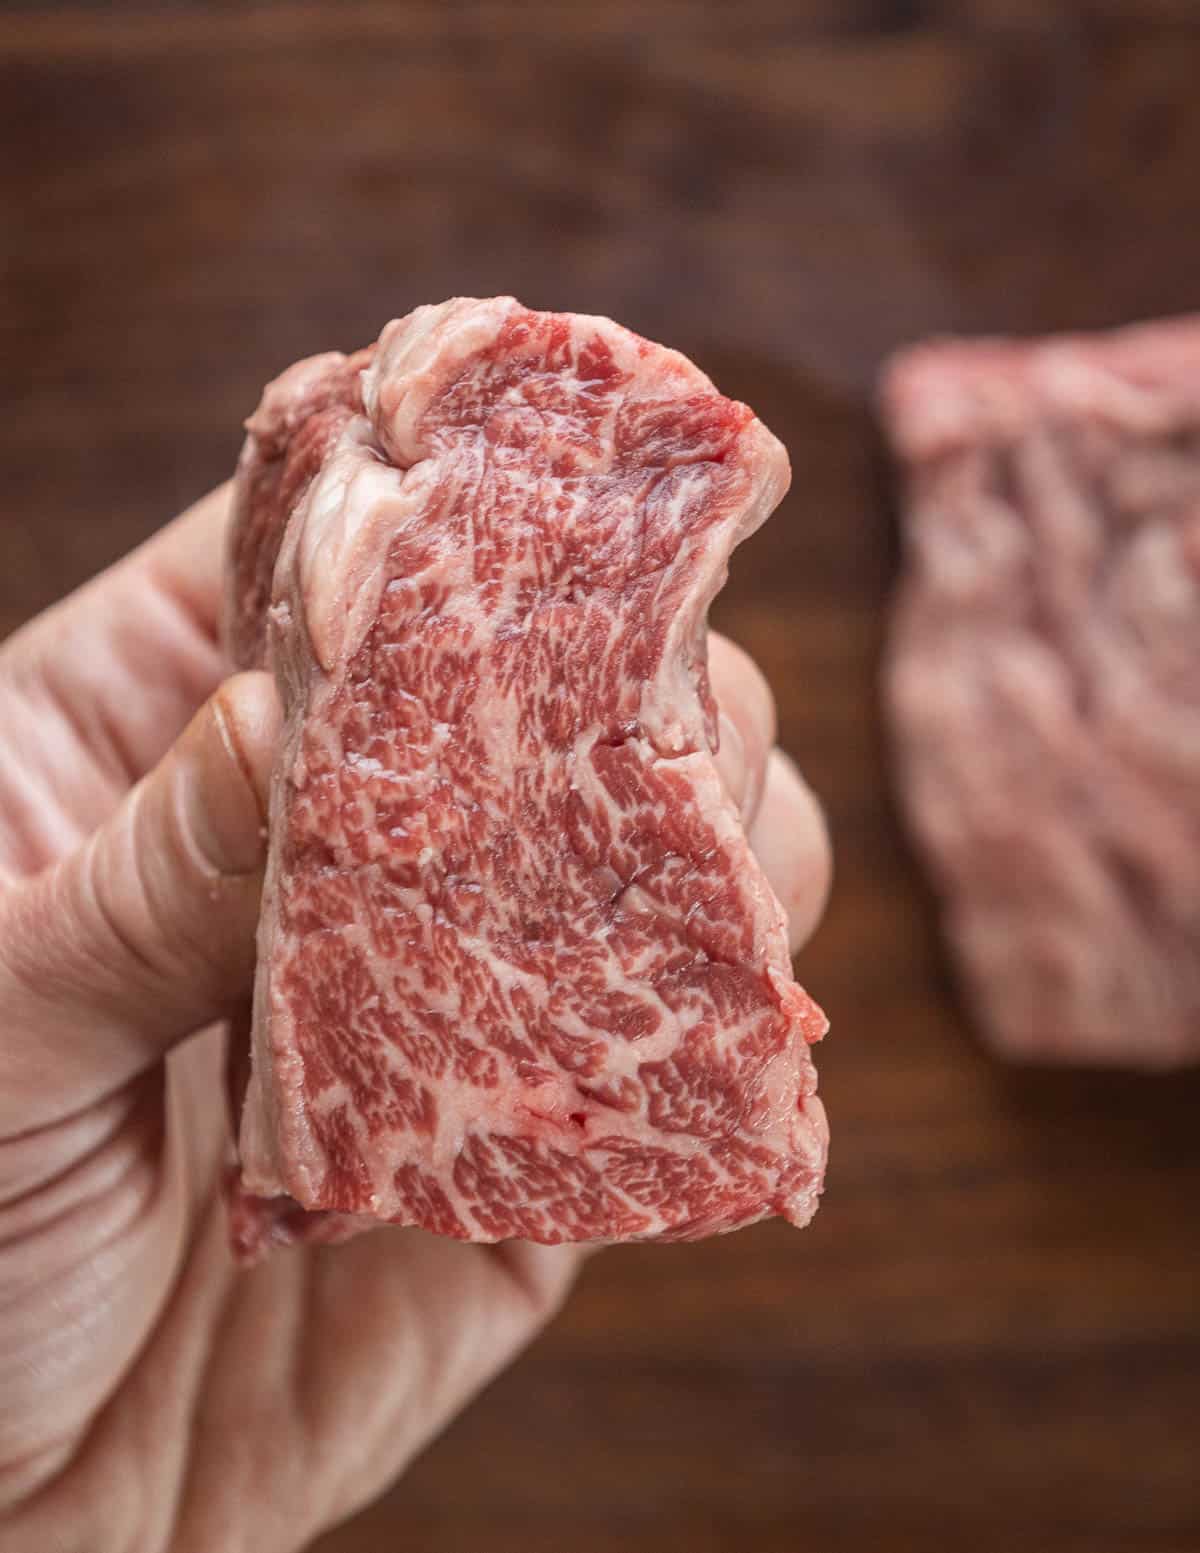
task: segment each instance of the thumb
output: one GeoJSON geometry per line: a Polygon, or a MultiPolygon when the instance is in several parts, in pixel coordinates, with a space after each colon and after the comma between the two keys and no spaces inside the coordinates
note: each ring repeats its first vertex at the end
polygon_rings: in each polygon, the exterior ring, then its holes
{"type": "Polygon", "coordinates": [[[261,889],[268,782],[281,715],[271,677],[256,672],[231,678],[202,708],[160,764],[131,790],[115,814],[91,839],[56,867],[10,889],[0,902],[0,1136],[53,1122],[101,1098],[161,1057],[172,1044],[246,998],[253,974],[255,926],[261,889]]]}

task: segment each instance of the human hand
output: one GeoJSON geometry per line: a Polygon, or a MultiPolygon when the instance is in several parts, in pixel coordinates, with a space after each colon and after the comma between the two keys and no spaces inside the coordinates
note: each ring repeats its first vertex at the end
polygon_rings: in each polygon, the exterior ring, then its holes
{"type": "MultiPolygon", "coordinates": [[[[367,1235],[339,1248],[293,1248],[246,1272],[231,1264],[220,1186],[228,1148],[221,1021],[238,1017],[250,994],[268,776],[280,713],[268,675],[226,675],[215,632],[228,492],[215,492],[139,550],[16,635],[0,651],[0,1318],[0,1549],[80,1553],[294,1549],[371,1498],[553,1314],[579,1263],[574,1247],[468,1246],[405,1229],[367,1235]]],[[[830,856],[818,808],[774,743],[774,703],[760,674],[737,647],[713,637],[710,672],[722,715],[721,770],[800,940],[816,922],[827,888],[830,856]]]]}

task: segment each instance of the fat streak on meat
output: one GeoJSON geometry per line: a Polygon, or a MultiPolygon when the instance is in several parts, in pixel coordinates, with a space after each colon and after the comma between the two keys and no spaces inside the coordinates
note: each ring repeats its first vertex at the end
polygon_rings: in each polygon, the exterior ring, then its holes
{"type": "Polygon", "coordinates": [[[270,385],[250,422],[236,482],[224,633],[238,665],[272,669],[284,701],[285,729],[273,784],[248,1080],[231,1202],[234,1246],[245,1259],[293,1239],[336,1239],[381,1220],[481,1242],[519,1236],[542,1242],[701,1237],[778,1214],[802,1226],[816,1210],[827,1148],[809,1049],[827,1022],[792,977],[784,915],[751,851],[715,768],[716,719],[706,671],[706,613],[734,546],[768,517],[790,480],[785,450],[746,407],[724,398],[692,363],[601,318],[533,312],[501,297],[424,307],[386,327],[374,348],[302,361],[270,385]]]}
{"type": "Polygon", "coordinates": [[[1032,342],[954,341],[921,345],[897,356],[883,378],[882,407],[890,439],[906,473],[906,569],[893,616],[885,684],[904,806],[942,898],[946,931],[984,1034],[1004,1053],[1033,1060],[1166,1067],[1200,1058],[1200,318],[1032,342]]]}

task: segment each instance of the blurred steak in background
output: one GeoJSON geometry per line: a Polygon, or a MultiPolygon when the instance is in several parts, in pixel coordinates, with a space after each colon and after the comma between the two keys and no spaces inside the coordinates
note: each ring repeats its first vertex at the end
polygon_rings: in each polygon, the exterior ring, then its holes
{"type": "Polygon", "coordinates": [[[1002,1053],[1025,1059],[1160,1068],[1200,1058],[1200,319],[1184,319],[1089,337],[933,342],[897,354],[883,375],[881,411],[905,480],[905,570],[892,620],[884,684],[903,806],[942,900],[944,929],[983,1034],[1002,1053]]]}

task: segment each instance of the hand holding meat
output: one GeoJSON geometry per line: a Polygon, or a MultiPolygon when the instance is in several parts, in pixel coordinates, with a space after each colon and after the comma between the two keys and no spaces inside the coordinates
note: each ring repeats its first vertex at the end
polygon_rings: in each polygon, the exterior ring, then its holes
{"type": "MultiPolygon", "coordinates": [[[[229,1148],[220,1021],[238,1017],[250,995],[265,848],[264,813],[280,715],[272,680],[260,672],[229,678],[215,633],[228,498],[210,497],[140,550],[17,635],[0,653],[0,1508],[0,1546],[17,1548],[206,1550],[252,1542],[262,1550],[294,1548],[371,1497],[547,1319],[569,1286],[579,1255],[572,1247],[466,1246],[416,1231],[384,1230],[339,1247],[301,1246],[242,1273],[231,1262],[221,1189],[229,1148]]],[[[800,936],[814,924],[829,871],[823,830],[809,794],[777,751],[770,693],[743,653],[714,638],[710,672],[723,719],[722,772],[747,821],[750,840],[800,936]]]]}

